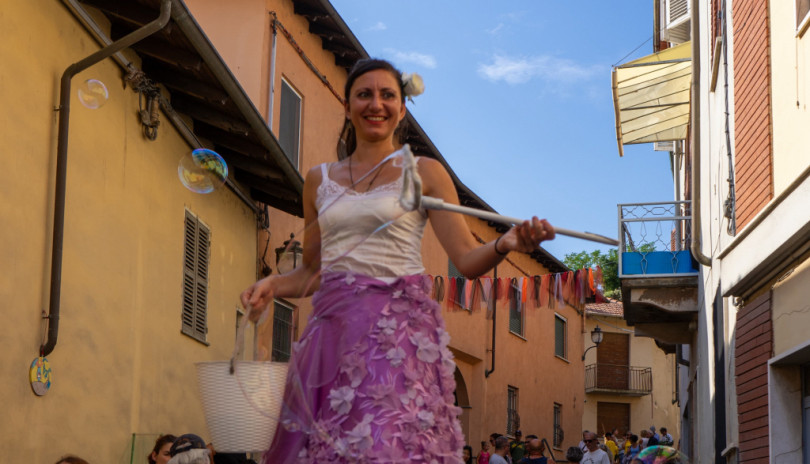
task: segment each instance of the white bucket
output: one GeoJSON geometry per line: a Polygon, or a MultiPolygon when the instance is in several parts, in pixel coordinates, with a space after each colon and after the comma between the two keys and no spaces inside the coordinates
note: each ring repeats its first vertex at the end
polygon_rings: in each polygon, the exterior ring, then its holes
{"type": "Polygon", "coordinates": [[[262,452],[269,448],[276,429],[284,392],[284,388],[288,366],[286,363],[253,361],[237,361],[235,374],[230,374],[230,361],[216,361],[196,363],[199,387],[206,421],[214,448],[217,452],[232,453],[247,453],[262,452]]]}

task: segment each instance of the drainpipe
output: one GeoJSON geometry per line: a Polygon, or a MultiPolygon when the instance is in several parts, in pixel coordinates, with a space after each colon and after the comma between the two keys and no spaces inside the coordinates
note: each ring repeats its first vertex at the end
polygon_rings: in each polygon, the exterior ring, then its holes
{"type": "Polygon", "coordinates": [[[497,278],[497,266],[495,266],[493,272],[493,281],[494,283],[492,291],[493,310],[492,317],[492,338],[491,361],[491,369],[485,371],[485,377],[487,378],[495,371],[495,353],[497,310],[498,291],[497,278]]]}
{"type": "Polygon", "coordinates": [[[691,207],[692,213],[690,250],[693,257],[702,265],[711,266],[711,258],[702,253],[700,242],[701,219],[700,170],[700,80],[700,37],[699,18],[700,4],[699,0],[691,0],[692,17],[691,22],[692,75],[691,92],[691,123],[692,145],[691,188],[692,192],[691,207]]]}
{"type": "Polygon", "coordinates": [[[155,20],[102,49],[71,65],[65,70],[61,78],[56,170],[51,276],[49,312],[47,316],[48,322],[47,340],[40,348],[41,357],[52,353],[57,341],[61,291],[61,280],[64,228],[66,177],[66,168],[68,145],[69,117],[71,96],[71,79],[76,74],[157,32],[170,21],[171,5],[170,0],[161,0],[160,16],[155,20]]]}
{"type": "Polygon", "coordinates": [[[267,126],[272,132],[274,103],[275,83],[276,54],[277,52],[277,16],[275,12],[271,11],[272,40],[269,75],[268,100],[268,107],[267,126]]]}

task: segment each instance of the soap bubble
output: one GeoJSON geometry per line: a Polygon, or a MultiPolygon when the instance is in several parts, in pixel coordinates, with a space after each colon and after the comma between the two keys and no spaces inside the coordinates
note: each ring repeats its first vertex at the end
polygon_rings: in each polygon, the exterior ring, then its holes
{"type": "Polygon", "coordinates": [[[682,453],[676,449],[668,446],[658,445],[644,448],[632,462],[635,463],[637,460],[644,464],[690,464],[688,458],[682,453]]]}
{"type": "Polygon", "coordinates": [[[199,148],[181,158],[178,168],[178,175],[180,180],[186,188],[194,192],[204,194],[210,193],[224,184],[228,176],[228,168],[226,163],[222,157],[217,153],[209,149],[199,148]]]}
{"type": "Polygon", "coordinates": [[[95,79],[89,79],[85,81],[78,87],[77,92],[80,103],[87,108],[92,109],[98,109],[105,104],[109,96],[108,91],[104,83],[95,79]]]}

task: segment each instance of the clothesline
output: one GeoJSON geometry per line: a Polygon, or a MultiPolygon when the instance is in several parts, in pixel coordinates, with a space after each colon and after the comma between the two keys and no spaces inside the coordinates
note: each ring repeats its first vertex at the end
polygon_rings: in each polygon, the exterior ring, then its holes
{"type": "Polygon", "coordinates": [[[432,276],[434,282],[432,298],[452,310],[464,309],[470,311],[479,310],[483,307],[492,310],[496,301],[512,304],[513,300],[519,299],[518,312],[524,307],[556,309],[567,304],[576,308],[582,307],[588,299],[595,298],[596,304],[607,301],[602,294],[602,270],[597,265],[596,269],[587,268],[559,273],[521,277],[493,278],[489,276],[484,276],[474,279],[459,277],[432,276]]]}

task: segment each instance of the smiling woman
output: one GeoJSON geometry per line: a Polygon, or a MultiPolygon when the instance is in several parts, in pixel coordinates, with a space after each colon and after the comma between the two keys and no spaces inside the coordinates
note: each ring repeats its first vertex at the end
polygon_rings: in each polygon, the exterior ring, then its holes
{"type": "MultiPolygon", "coordinates": [[[[460,272],[470,277],[481,275],[500,262],[509,251],[534,252],[540,241],[554,238],[553,227],[537,218],[514,227],[496,241],[479,246],[461,215],[435,210],[404,210],[398,201],[403,185],[403,152],[397,133],[406,113],[405,98],[421,90],[412,78],[405,82],[401,73],[385,60],[360,60],[351,71],[345,87],[345,123],[338,149],[338,161],[317,166],[307,174],[304,190],[305,223],[303,265],[288,273],[268,276],[245,290],[240,298],[255,321],[274,299],[312,295],[313,311],[290,361],[280,424],[264,462],[281,463],[362,462],[375,463],[460,463],[464,440],[458,420],[461,410],[454,405],[455,367],[439,305],[429,297],[432,279],[424,274],[420,245],[428,218],[441,245],[460,272]]],[[[414,163],[422,180],[422,193],[458,206],[458,196],[449,174],[437,160],[421,158],[414,163]]]]}

